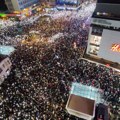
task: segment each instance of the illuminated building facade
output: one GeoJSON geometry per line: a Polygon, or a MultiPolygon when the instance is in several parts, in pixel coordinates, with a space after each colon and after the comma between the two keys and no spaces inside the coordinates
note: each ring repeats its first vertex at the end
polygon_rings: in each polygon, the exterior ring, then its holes
{"type": "Polygon", "coordinates": [[[101,60],[109,61],[113,64],[117,64],[116,65],[120,64],[120,16],[118,11],[120,10],[120,2],[111,0],[107,1],[102,0],[98,0],[97,4],[91,19],[91,24],[89,34],[88,44],[86,52],[86,56],[92,57],[98,60],[103,59],[101,60]]]}
{"type": "Polygon", "coordinates": [[[9,11],[19,11],[29,7],[33,5],[38,3],[40,1],[38,0],[5,0],[5,2],[7,6],[9,11]]]}

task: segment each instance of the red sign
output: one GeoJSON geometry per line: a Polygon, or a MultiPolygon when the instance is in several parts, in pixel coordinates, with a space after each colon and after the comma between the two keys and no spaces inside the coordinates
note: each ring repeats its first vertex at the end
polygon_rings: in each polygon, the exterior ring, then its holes
{"type": "Polygon", "coordinates": [[[120,52],[120,44],[113,44],[111,50],[115,52],[120,52]]]}

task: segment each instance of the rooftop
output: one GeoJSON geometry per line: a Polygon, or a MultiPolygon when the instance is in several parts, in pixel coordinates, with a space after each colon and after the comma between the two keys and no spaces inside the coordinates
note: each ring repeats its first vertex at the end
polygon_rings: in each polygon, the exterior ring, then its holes
{"type": "Polygon", "coordinates": [[[98,88],[97,88],[90,86],[84,85],[80,83],[73,83],[72,86],[71,93],[69,94],[73,94],[81,97],[87,98],[93,100],[95,100],[97,104],[98,103],[102,103],[103,102],[103,98],[102,100],[103,96],[100,89],[98,88]]]}
{"type": "Polygon", "coordinates": [[[85,114],[93,116],[94,112],[94,108],[95,102],[96,101],[92,100],[86,98],[71,94],[70,97],[68,105],[68,108],[81,113],[85,113],[85,114]]]}
{"type": "Polygon", "coordinates": [[[2,46],[1,44],[0,49],[0,54],[5,55],[9,55],[16,49],[14,47],[10,46],[2,46]]]}

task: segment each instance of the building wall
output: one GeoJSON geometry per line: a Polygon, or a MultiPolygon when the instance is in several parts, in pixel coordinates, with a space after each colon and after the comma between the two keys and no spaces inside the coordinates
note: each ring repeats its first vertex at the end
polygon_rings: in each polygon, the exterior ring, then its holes
{"type": "Polygon", "coordinates": [[[31,6],[39,2],[39,0],[18,0],[18,2],[20,9],[23,9],[31,6]]]}
{"type": "Polygon", "coordinates": [[[9,11],[14,11],[14,8],[11,0],[5,0],[5,3],[9,11]]]}
{"type": "Polygon", "coordinates": [[[116,16],[119,16],[120,4],[112,4],[107,1],[102,1],[98,0],[98,2],[97,4],[91,20],[91,25],[90,29],[89,34],[88,44],[86,53],[90,55],[101,59],[102,58],[109,61],[115,62],[120,64],[120,48],[118,47],[116,51],[113,51],[113,49],[115,45],[118,46],[120,45],[120,21],[118,19],[116,20],[113,15],[117,18],[116,16]],[[94,16],[94,13],[98,13],[96,12],[103,13],[109,13],[107,14],[102,14],[105,16],[101,16],[99,19],[99,15],[94,16]],[[106,18],[108,17],[109,19],[106,18]]]}
{"type": "Polygon", "coordinates": [[[118,14],[119,16],[119,12],[117,11],[120,11],[120,4],[109,4],[101,3],[97,3],[96,7],[95,12],[99,12],[104,13],[105,11],[105,13],[118,14]]]}
{"type": "Polygon", "coordinates": [[[6,58],[2,61],[0,63],[0,85],[4,80],[9,74],[11,69],[11,65],[12,65],[11,61],[8,57],[6,58]]]}
{"type": "Polygon", "coordinates": [[[18,1],[20,0],[11,0],[14,8],[14,10],[19,11],[20,9],[19,2],[18,1]]]}

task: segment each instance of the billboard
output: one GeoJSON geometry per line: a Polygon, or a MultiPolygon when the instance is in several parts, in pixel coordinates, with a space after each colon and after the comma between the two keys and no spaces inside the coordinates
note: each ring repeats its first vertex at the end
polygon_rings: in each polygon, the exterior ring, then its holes
{"type": "Polygon", "coordinates": [[[98,57],[100,57],[111,61],[120,63],[120,32],[116,31],[108,30],[103,30],[102,38],[101,41],[100,48],[98,53],[98,57]]]}
{"type": "Polygon", "coordinates": [[[61,5],[65,5],[63,4],[68,5],[77,5],[78,4],[78,0],[56,0],[56,4],[61,5]]]}
{"type": "Polygon", "coordinates": [[[89,54],[95,56],[99,58],[101,58],[114,62],[120,63],[120,32],[118,31],[104,29],[101,36],[96,34],[92,34],[92,30],[93,31],[91,27],[90,30],[91,31],[89,37],[88,45],[87,50],[87,54],[89,54]]]}

